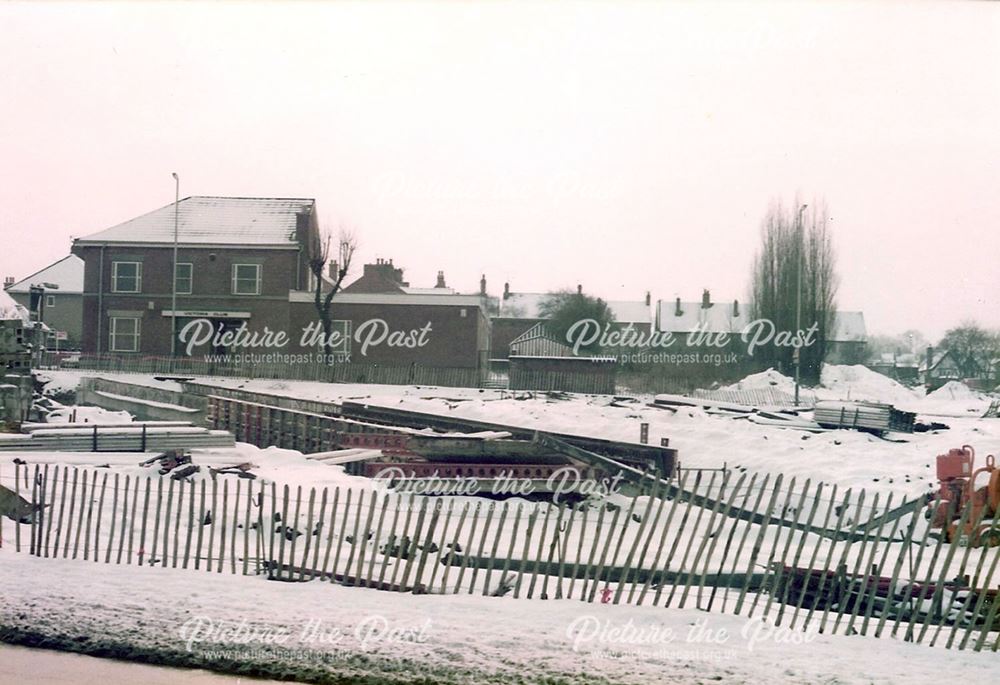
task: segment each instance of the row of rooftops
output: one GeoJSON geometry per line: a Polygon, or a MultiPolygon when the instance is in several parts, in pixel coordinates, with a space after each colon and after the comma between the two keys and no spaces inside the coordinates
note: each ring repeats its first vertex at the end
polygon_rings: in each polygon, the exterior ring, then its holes
{"type": "MultiPolygon", "coordinates": [[[[306,198],[264,198],[192,196],[108,228],[75,240],[77,246],[110,245],[160,246],[173,244],[176,218],[177,243],[186,247],[299,248],[298,230],[302,217],[315,213],[315,200],[306,198]]],[[[706,289],[700,301],[658,300],[654,308],[649,292],[640,300],[608,300],[607,304],[617,322],[652,325],[664,331],[740,331],[750,320],[750,307],[735,301],[728,303],[713,303],[706,289]]],[[[438,272],[435,287],[414,287],[404,280],[403,269],[394,265],[393,260],[377,259],[375,263],[364,265],[362,275],[343,289],[344,294],[378,293],[429,296],[458,295],[456,290],[447,286],[443,272],[438,272]]],[[[62,294],[83,293],[84,262],[73,254],[17,282],[6,281],[3,289],[13,293],[28,292],[32,285],[54,284],[62,294]]],[[[507,283],[500,298],[488,297],[485,274],[481,279],[478,296],[489,299],[488,310],[499,318],[540,319],[540,305],[550,293],[512,292],[507,283]]],[[[838,312],[831,340],[861,342],[867,338],[863,314],[859,312],[838,312]]]]}

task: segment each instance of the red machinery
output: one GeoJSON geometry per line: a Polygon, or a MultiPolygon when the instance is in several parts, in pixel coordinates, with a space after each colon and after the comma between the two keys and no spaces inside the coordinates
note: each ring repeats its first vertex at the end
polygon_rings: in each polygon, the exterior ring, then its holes
{"type": "Polygon", "coordinates": [[[931,527],[945,529],[947,541],[956,541],[965,538],[971,546],[1000,546],[1000,526],[994,527],[990,523],[983,522],[996,517],[1000,507],[1000,469],[996,468],[994,455],[987,456],[985,466],[975,470],[975,450],[966,444],[960,449],[952,449],[946,454],[937,456],[937,475],[940,485],[938,493],[939,500],[932,512],[931,527]],[[989,474],[988,484],[976,489],[976,480],[983,473],[989,474]],[[961,529],[962,515],[968,505],[971,505],[961,529]]]}

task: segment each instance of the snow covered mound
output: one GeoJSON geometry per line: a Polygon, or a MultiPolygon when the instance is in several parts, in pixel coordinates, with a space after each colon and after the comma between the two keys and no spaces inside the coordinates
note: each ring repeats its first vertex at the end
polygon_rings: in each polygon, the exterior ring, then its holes
{"type": "Polygon", "coordinates": [[[738,391],[746,390],[773,389],[789,393],[794,393],[794,379],[784,375],[772,368],[765,371],[750,375],[738,382],[722,388],[724,390],[738,391]]]}
{"type": "Polygon", "coordinates": [[[922,398],[922,392],[911,389],[886,376],[861,365],[834,365],[824,364],[821,376],[821,386],[826,391],[820,391],[822,399],[874,401],[897,405],[908,405],[922,398]]]}
{"type": "Polygon", "coordinates": [[[988,401],[989,397],[973,390],[963,383],[959,381],[951,381],[927,395],[927,400],[940,401],[952,400],[967,401],[988,401]]]}

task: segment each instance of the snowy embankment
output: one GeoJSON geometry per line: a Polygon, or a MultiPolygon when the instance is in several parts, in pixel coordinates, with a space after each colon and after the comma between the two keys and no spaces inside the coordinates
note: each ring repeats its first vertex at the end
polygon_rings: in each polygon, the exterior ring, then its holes
{"type": "MultiPolygon", "coordinates": [[[[676,682],[895,683],[930,682],[941,672],[943,651],[888,638],[846,637],[787,632],[757,620],[685,610],[472,596],[413,596],[320,583],[278,583],[257,578],[157,568],[91,565],[78,561],[39,559],[0,550],[0,583],[5,589],[0,605],[0,639],[95,654],[312,682],[407,683],[627,683],[676,682]]],[[[964,653],[947,664],[948,676],[967,682],[991,682],[997,656],[990,653],[964,653]]]]}

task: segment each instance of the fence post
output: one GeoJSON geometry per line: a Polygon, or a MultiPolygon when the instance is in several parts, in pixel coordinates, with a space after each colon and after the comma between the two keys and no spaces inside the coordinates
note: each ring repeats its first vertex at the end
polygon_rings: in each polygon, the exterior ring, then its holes
{"type": "Polygon", "coordinates": [[[113,479],[113,492],[111,510],[111,520],[108,543],[105,556],[105,563],[109,565],[114,542],[116,529],[117,515],[118,492],[119,488],[119,474],[116,472],[113,479]]]}
{"type": "Polygon", "coordinates": [[[429,548],[433,543],[433,536],[442,508],[442,500],[437,499],[432,514],[424,539],[421,549],[420,559],[416,569],[416,574],[414,579],[412,593],[417,594],[421,594],[421,581],[423,577],[426,562],[429,552],[429,548]]]}
{"type": "Polygon", "coordinates": [[[86,520],[85,504],[89,501],[87,493],[88,473],[85,469],[82,474],[81,483],[81,491],[80,508],[78,514],[77,526],[74,535],[72,559],[76,559],[78,556],[79,544],[80,536],[86,520]]]}
{"type": "MultiPolygon", "coordinates": [[[[105,498],[105,493],[108,474],[105,472],[102,476],[100,493],[97,511],[97,518],[95,527],[94,542],[94,562],[97,563],[99,556],[99,544],[101,524],[103,512],[103,506],[105,498]]],[[[85,559],[87,558],[86,547],[85,545],[85,559]]]]}
{"type": "MultiPolygon", "coordinates": [[[[372,551],[365,580],[365,587],[374,587],[374,567],[376,558],[378,555],[379,547],[381,540],[384,520],[390,497],[388,491],[383,498],[383,504],[379,516],[375,534],[372,540],[372,551]]],[[[359,565],[359,578],[361,577],[360,564],[359,565]]]]}

